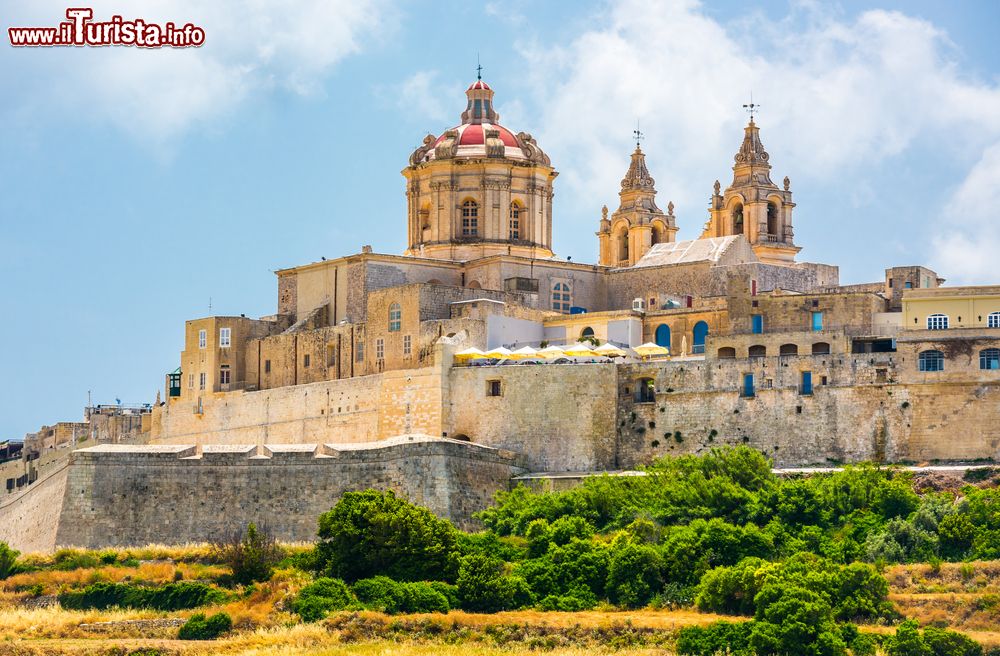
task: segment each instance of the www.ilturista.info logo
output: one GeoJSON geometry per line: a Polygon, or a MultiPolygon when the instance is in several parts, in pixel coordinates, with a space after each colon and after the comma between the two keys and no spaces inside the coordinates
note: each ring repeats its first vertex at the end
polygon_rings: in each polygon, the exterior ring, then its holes
{"type": "Polygon", "coordinates": [[[202,46],[205,41],[205,29],[188,23],[180,27],[173,22],[158,24],[141,19],[125,20],[121,15],[113,15],[109,21],[93,22],[93,10],[89,8],[67,8],[66,15],[67,20],[54,27],[8,27],[9,38],[11,46],[20,47],[84,46],[132,46],[148,48],[160,48],[165,47],[178,48],[202,46]]]}

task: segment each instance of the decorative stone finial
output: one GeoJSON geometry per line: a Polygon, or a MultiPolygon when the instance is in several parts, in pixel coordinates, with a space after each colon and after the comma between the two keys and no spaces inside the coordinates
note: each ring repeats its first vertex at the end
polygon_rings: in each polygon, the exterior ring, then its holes
{"type": "Polygon", "coordinates": [[[674,216],[674,207],[675,207],[672,201],[669,201],[667,206],[668,212],[668,216],[674,216]]]}
{"type": "Polygon", "coordinates": [[[608,212],[609,212],[608,208],[606,205],[602,206],[602,220],[607,220],[608,218],[608,212]]]}
{"type": "Polygon", "coordinates": [[[787,176],[785,176],[783,182],[784,189],[785,191],[789,191],[790,187],[790,178],[787,176]]]}
{"type": "Polygon", "coordinates": [[[720,193],[721,185],[719,180],[717,179],[714,183],[713,187],[714,189],[714,193],[717,197],[720,193]]]}
{"type": "Polygon", "coordinates": [[[752,120],[745,129],[745,136],[740,148],[734,158],[736,165],[754,165],[769,168],[768,162],[769,155],[764,148],[759,136],[759,129],[752,120]]]}

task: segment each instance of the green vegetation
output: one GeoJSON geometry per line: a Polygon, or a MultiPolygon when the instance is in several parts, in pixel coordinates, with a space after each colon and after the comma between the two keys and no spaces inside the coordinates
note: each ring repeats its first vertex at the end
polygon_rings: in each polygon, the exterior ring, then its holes
{"type": "Polygon", "coordinates": [[[227,541],[216,543],[217,560],[231,567],[233,582],[242,585],[265,581],[271,578],[275,566],[284,556],[284,552],[277,544],[272,534],[266,529],[260,529],[253,523],[249,523],[245,532],[239,531],[227,541]]]}
{"type": "Polygon", "coordinates": [[[204,583],[182,582],[153,587],[142,586],[125,583],[97,583],[87,586],[81,590],[72,590],[61,593],[58,598],[60,605],[64,608],[77,610],[92,609],[106,609],[114,607],[151,609],[168,611],[185,609],[222,602],[226,597],[225,593],[204,583]]]}
{"type": "Polygon", "coordinates": [[[17,560],[20,555],[19,551],[12,549],[6,542],[0,542],[0,580],[4,580],[17,572],[17,560]]]}
{"type": "Polygon", "coordinates": [[[213,640],[228,632],[232,629],[232,620],[228,614],[221,612],[207,617],[202,613],[195,614],[179,629],[178,636],[179,640],[213,640]]]}

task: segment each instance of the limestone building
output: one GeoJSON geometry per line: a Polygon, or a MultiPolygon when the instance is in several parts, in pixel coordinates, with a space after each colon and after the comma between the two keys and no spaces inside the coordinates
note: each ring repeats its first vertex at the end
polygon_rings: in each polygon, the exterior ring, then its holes
{"type": "MultiPolygon", "coordinates": [[[[570,262],[553,254],[555,168],[531,134],[502,126],[490,85],[478,79],[468,89],[459,125],[425,138],[404,167],[408,242],[404,254],[378,253],[372,249],[276,271],[276,312],[269,317],[203,317],[187,322],[179,366],[166,376],[164,394],[149,420],[152,447],[105,446],[76,457],[64,497],[61,541],[93,545],[122,531],[122,517],[141,516],[156,498],[170,498],[186,514],[162,529],[168,540],[206,539],[193,528],[245,521],[268,508],[280,513],[289,538],[308,539],[313,513],[345,489],[374,486],[395,488],[464,524],[493,491],[525,475],[629,469],[667,454],[700,453],[716,446],[748,443],[783,465],[1000,458],[1000,313],[1000,287],[948,288],[936,272],[921,266],[891,266],[880,281],[841,286],[837,266],[799,260],[790,178],[775,184],[758,125],[751,119],[735,152],[729,186],[716,181],[699,239],[677,241],[677,233],[704,220],[661,209],[653,176],[639,145],[626,160],[616,209],[603,208],[596,225],[597,264],[570,262]],[[580,340],[630,349],[649,342],[668,348],[668,358],[589,358],[534,362],[496,357],[470,362],[454,356],[470,346],[485,351],[574,344],[580,340]],[[200,503],[186,505],[185,481],[199,481],[200,503]],[[317,476],[320,499],[300,493],[317,476]],[[298,492],[281,494],[285,474],[298,492]],[[122,487],[137,480],[146,494],[122,487]]],[[[805,220],[819,220],[816,207],[808,209],[805,220]]]]}

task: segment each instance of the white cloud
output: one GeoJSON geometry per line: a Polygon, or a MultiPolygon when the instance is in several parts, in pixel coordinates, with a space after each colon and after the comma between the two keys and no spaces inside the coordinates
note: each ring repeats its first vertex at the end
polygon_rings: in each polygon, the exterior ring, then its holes
{"type": "MultiPolygon", "coordinates": [[[[0,73],[6,89],[16,88],[18,101],[6,109],[16,116],[52,114],[61,119],[71,114],[107,121],[143,139],[160,143],[197,124],[225,114],[257,91],[280,88],[299,94],[313,93],[333,66],[361,49],[364,42],[379,39],[395,27],[384,8],[388,0],[276,0],[247,2],[216,0],[210,3],[187,0],[152,0],[129,9],[121,2],[98,0],[86,4],[94,7],[94,20],[107,20],[114,14],[157,22],[193,23],[206,29],[206,44],[200,48],[147,50],[129,47],[89,48],[9,49],[5,56],[15,65],[0,73]]],[[[35,2],[6,11],[3,26],[53,26],[65,19],[66,3],[35,2]]]]}
{"type": "Polygon", "coordinates": [[[988,148],[944,206],[940,220],[940,227],[935,240],[935,265],[949,277],[949,283],[997,283],[997,254],[1000,250],[1000,227],[995,214],[996,208],[1000,208],[1000,142],[988,148]]]}
{"type": "MultiPolygon", "coordinates": [[[[764,107],[758,119],[764,144],[772,155],[776,181],[786,174],[819,188],[835,179],[857,187],[839,201],[844,212],[873,195],[866,179],[873,171],[917,147],[935,152],[940,167],[973,160],[1000,137],[1000,85],[973,79],[962,72],[954,45],[934,24],[896,12],[875,10],[847,19],[810,2],[794,5],[789,16],[774,23],[758,12],[727,26],[710,17],[695,0],[621,0],[567,45],[533,44],[523,47],[542,115],[535,123],[540,142],[561,166],[561,213],[575,214],[589,228],[626,168],[629,136],[637,118],[641,120],[647,154],[662,198],[676,201],[684,238],[698,236],[713,179],[720,178],[724,185],[746,120],[740,108],[751,92],[764,107]]],[[[929,208],[925,230],[930,233],[933,208],[929,208]]]]}
{"type": "Polygon", "coordinates": [[[416,72],[403,82],[398,94],[394,96],[399,108],[415,118],[423,119],[443,124],[456,119],[457,113],[453,102],[454,97],[459,97],[454,89],[450,89],[439,81],[439,71],[429,70],[416,72]]]}

